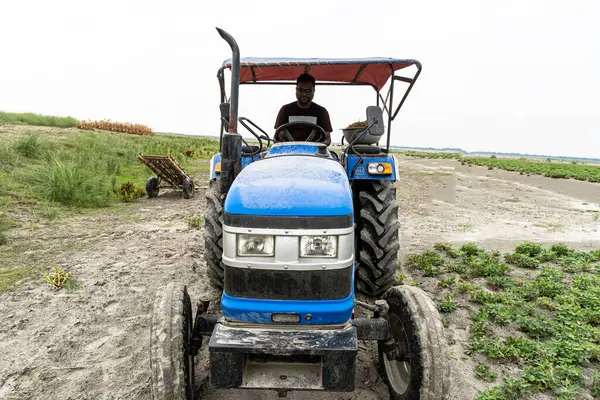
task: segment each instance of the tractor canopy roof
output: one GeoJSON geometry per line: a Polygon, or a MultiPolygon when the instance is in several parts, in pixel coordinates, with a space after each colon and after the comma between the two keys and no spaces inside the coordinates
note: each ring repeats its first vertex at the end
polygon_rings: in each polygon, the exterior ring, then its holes
{"type": "MultiPolygon", "coordinates": [[[[297,77],[303,73],[308,73],[315,77],[317,82],[332,82],[361,85],[370,85],[378,92],[382,89],[390,77],[394,75],[395,71],[414,65],[420,70],[421,66],[417,60],[409,59],[379,58],[275,58],[258,58],[248,57],[240,59],[240,83],[254,83],[272,81],[291,81],[295,82],[297,77]]],[[[220,72],[227,68],[231,69],[232,60],[228,59],[222,65],[220,72]]]]}

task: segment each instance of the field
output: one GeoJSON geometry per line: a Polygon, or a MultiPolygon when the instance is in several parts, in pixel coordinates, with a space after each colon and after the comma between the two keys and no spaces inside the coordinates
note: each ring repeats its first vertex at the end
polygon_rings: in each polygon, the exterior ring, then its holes
{"type": "Polygon", "coordinates": [[[484,166],[494,170],[496,168],[508,171],[515,171],[525,175],[533,174],[553,178],[574,179],[583,181],[600,182],[600,166],[596,165],[588,165],[575,161],[566,161],[547,159],[543,162],[522,158],[518,159],[512,158],[500,158],[495,156],[487,157],[464,157],[460,153],[442,152],[424,152],[408,151],[402,153],[412,158],[439,159],[455,159],[463,165],[471,165],[484,166]]]}
{"type": "MultiPolygon", "coordinates": [[[[0,334],[0,399],[92,399],[149,398],[148,336],[152,302],[156,291],[172,280],[187,283],[193,301],[211,300],[211,311],[218,311],[220,294],[208,286],[203,258],[203,216],[209,157],[216,150],[215,142],[205,139],[164,135],[142,136],[64,128],[0,125],[0,171],[0,312],[3,317],[0,334]],[[183,199],[179,191],[162,191],[156,199],[144,197],[125,204],[114,191],[128,181],[140,189],[151,172],[134,157],[139,153],[172,153],[200,185],[193,199],[183,199]],[[68,285],[60,290],[51,289],[43,277],[59,266],[72,274],[68,285]]],[[[397,277],[399,283],[418,285],[434,299],[442,314],[452,357],[452,399],[600,399],[599,356],[600,260],[600,184],[574,179],[552,179],[534,172],[502,170],[510,164],[478,164],[472,161],[401,154],[397,192],[400,203],[401,259],[397,277]]],[[[373,343],[360,344],[354,394],[290,393],[289,399],[389,399],[388,393],[377,371],[377,352],[373,343]]],[[[276,399],[276,392],[221,392],[208,389],[206,348],[197,356],[196,389],[207,399],[276,399]]],[[[572,171],[585,171],[585,181],[594,175],[594,166],[560,163],[572,171]]],[[[537,166],[559,163],[542,161],[537,166]]]]}

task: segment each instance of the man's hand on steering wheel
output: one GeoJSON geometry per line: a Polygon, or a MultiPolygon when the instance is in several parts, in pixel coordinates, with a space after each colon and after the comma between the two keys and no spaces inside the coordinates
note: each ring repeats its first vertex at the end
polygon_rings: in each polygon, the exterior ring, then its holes
{"type": "Polygon", "coordinates": [[[320,126],[314,123],[309,122],[305,121],[293,121],[284,124],[276,128],[275,141],[278,142],[283,142],[296,141],[289,132],[288,128],[294,126],[307,126],[313,128],[311,132],[306,141],[324,142],[327,136],[325,130],[320,126]],[[281,137],[282,132],[284,137],[282,139],[281,137]]]}

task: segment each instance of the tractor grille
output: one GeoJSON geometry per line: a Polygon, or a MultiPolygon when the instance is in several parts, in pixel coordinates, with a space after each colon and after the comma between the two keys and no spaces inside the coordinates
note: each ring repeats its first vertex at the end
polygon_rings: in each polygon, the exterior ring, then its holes
{"type": "Polygon", "coordinates": [[[225,293],[230,296],[242,298],[286,300],[332,300],[346,298],[351,295],[353,267],[352,265],[346,268],[324,270],[320,269],[296,271],[240,268],[225,266],[225,293]]]}

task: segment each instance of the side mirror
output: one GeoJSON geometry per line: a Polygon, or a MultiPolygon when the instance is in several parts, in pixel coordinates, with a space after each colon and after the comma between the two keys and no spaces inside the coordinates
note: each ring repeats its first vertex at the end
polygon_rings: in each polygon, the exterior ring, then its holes
{"type": "Polygon", "coordinates": [[[380,107],[376,106],[368,106],[366,110],[367,118],[367,125],[369,128],[369,134],[376,136],[382,136],[385,132],[383,116],[383,113],[380,107]]]}
{"type": "Polygon", "coordinates": [[[219,106],[220,109],[221,119],[224,123],[225,122],[227,130],[229,127],[230,105],[230,103],[226,102],[225,103],[221,103],[219,106]]]}

